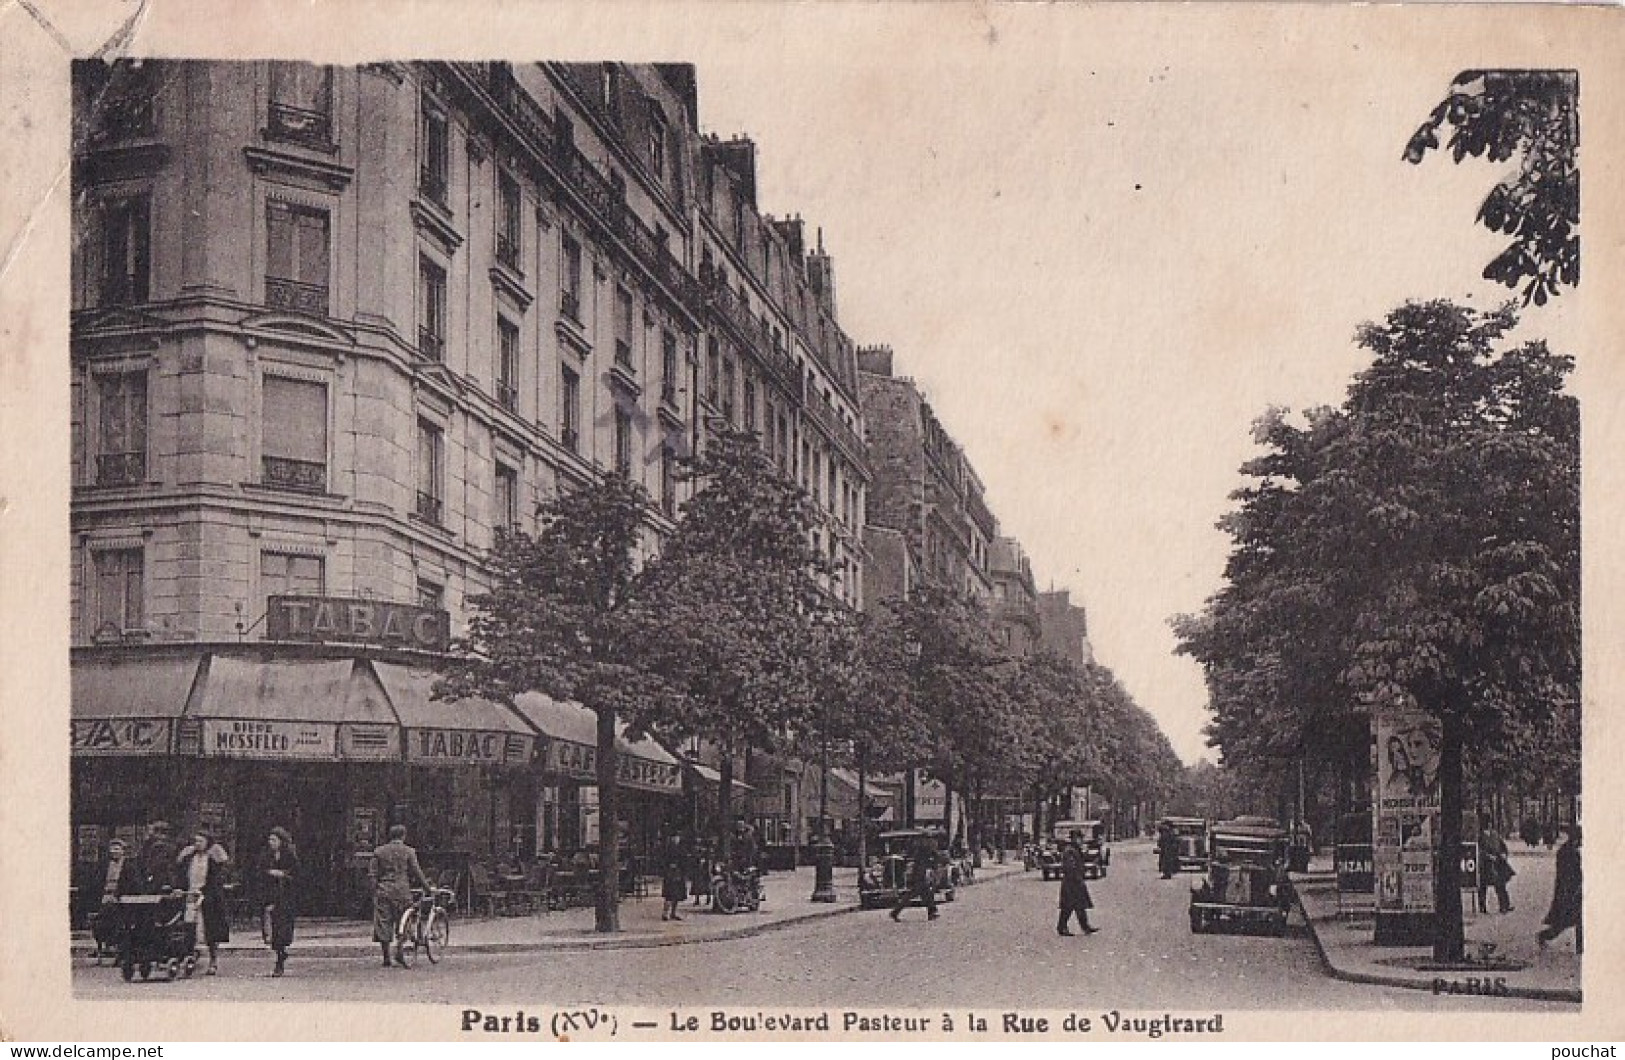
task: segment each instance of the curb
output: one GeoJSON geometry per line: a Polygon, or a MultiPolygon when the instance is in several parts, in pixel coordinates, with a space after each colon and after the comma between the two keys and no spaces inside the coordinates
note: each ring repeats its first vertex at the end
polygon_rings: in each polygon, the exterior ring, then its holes
{"type": "MultiPolygon", "coordinates": [[[[1294,890],[1294,901],[1305,922],[1327,974],[1333,978],[1357,984],[1386,986],[1434,992],[1433,980],[1400,975],[1349,970],[1338,966],[1320,936],[1315,919],[1310,917],[1300,895],[1294,890]]],[[[1533,987],[1507,983],[1504,991],[1489,995],[1489,999],[1510,998],[1566,1002],[1576,1004],[1582,1004],[1582,991],[1577,989],[1533,987]]]]}
{"type": "MultiPolygon", "coordinates": [[[[535,952],[579,952],[600,950],[641,949],[700,944],[745,938],[865,910],[861,904],[853,903],[811,910],[775,921],[721,928],[702,935],[640,935],[537,942],[507,942],[462,944],[452,943],[453,954],[504,955],[535,952]]],[[[310,959],[357,959],[376,956],[376,944],[369,940],[338,943],[329,942],[298,946],[297,939],[289,958],[310,959]]],[[[72,947],[71,959],[89,961],[93,954],[93,949],[79,944],[72,947]]],[[[263,947],[249,946],[238,948],[227,945],[222,955],[263,953],[263,947]]],[[[1018,871],[980,880],[971,886],[982,886],[1022,875],[1018,871]]]]}

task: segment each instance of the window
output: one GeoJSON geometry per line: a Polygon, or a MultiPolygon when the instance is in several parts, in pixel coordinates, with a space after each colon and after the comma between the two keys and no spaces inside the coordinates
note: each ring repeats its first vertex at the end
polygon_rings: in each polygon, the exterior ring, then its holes
{"type": "Polygon", "coordinates": [[[329,240],[329,217],[326,211],[269,200],[267,204],[267,262],[265,300],[268,306],[323,316],[328,314],[329,240]]]}
{"type": "Polygon", "coordinates": [[[522,241],[521,208],[521,193],[519,184],[506,170],[498,170],[498,202],[496,244],[496,256],[499,262],[519,272],[522,241]]]}
{"type": "Polygon", "coordinates": [[[578,323],[581,319],[580,296],[582,273],[582,249],[580,243],[566,235],[563,240],[563,264],[562,268],[560,310],[563,315],[578,323]]]}
{"type": "Polygon", "coordinates": [[[497,373],[497,394],[500,405],[511,411],[517,411],[518,397],[517,369],[519,353],[519,327],[499,316],[497,326],[499,341],[497,373]]]}
{"type": "Polygon", "coordinates": [[[669,446],[662,448],[660,472],[660,500],[662,511],[669,516],[675,516],[677,507],[676,484],[676,452],[669,446]]]}
{"type": "Polygon", "coordinates": [[[706,397],[713,406],[718,403],[720,392],[721,362],[720,345],[718,339],[713,336],[708,338],[707,361],[706,397]]]}
{"type": "Polygon", "coordinates": [[[744,383],[742,404],[743,410],[744,429],[748,432],[755,433],[757,429],[756,386],[754,380],[747,378],[744,383]]]}
{"type": "Polygon", "coordinates": [[[419,354],[424,358],[435,361],[443,361],[445,356],[446,313],[447,299],[445,270],[426,257],[420,257],[419,354]]]}
{"type": "Polygon", "coordinates": [[[809,478],[814,501],[821,504],[823,499],[822,484],[823,480],[822,471],[822,455],[821,451],[814,449],[811,454],[812,458],[811,462],[809,478]]]}
{"type": "Polygon", "coordinates": [[[99,550],[94,555],[96,583],[96,635],[142,629],[144,622],[143,598],[144,558],[142,548],[99,550]]]}
{"type": "Polygon", "coordinates": [[[332,150],[332,69],[328,67],[299,62],[278,62],[270,63],[270,99],[266,134],[273,138],[292,141],[319,149],[332,150]]]}
{"type": "Polygon", "coordinates": [[[146,479],[147,379],[144,370],[101,376],[97,378],[98,422],[98,445],[95,481],[99,486],[123,486],[139,484],[146,479]]]}
{"type": "Polygon", "coordinates": [[[632,471],[632,427],[630,414],[625,410],[617,407],[614,412],[614,470],[616,474],[630,478],[632,471]]]}
{"type": "Polygon", "coordinates": [[[776,410],[774,404],[770,398],[764,398],[763,419],[765,428],[763,438],[764,449],[769,459],[777,462],[777,451],[775,430],[776,416],[776,410]]]}
{"type": "Polygon", "coordinates": [[[152,136],[156,133],[155,101],[160,83],[161,62],[137,59],[82,63],[77,72],[82,72],[85,95],[83,111],[93,115],[94,127],[90,139],[92,144],[99,145],[152,136]]]}
{"type": "Polygon", "coordinates": [[[325,590],[324,560],[318,556],[298,555],[264,551],[261,557],[261,587],[266,597],[289,595],[322,596],[325,590]]]}
{"type": "Polygon", "coordinates": [[[323,383],[266,375],[263,388],[262,458],[262,483],[282,488],[320,492],[326,489],[327,425],[327,388],[323,383]]]}
{"type": "Polygon", "coordinates": [[[731,426],[735,422],[736,366],[731,357],[724,360],[721,400],[721,411],[731,426]]]}
{"type": "Polygon", "coordinates": [[[444,435],[440,427],[426,420],[418,420],[418,437],[417,490],[415,512],[421,518],[436,525],[442,525],[444,520],[443,499],[444,494],[443,485],[444,435]]]}
{"type": "Polygon", "coordinates": [[[666,176],[667,129],[664,122],[656,118],[650,121],[648,147],[650,164],[655,176],[662,179],[666,176]]]}
{"type": "Polygon", "coordinates": [[[630,291],[624,287],[616,287],[616,312],[615,323],[616,333],[614,358],[616,363],[627,368],[632,368],[632,342],[635,315],[633,297],[630,291]]]}
{"type": "Polygon", "coordinates": [[[518,524],[518,471],[499,462],[496,466],[494,498],[494,525],[499,528],[515,528],[518,524]]]}
{"type": "Polygon", "coordinates": [[[445,111],[425,95],[421,107],[420,121],[421,131],[419,187],[422,195],[444,206],[449,186],[450,158],[449,124],[445,111]]]}
{"type": "Polygon", "coordinates": [[[676,337],[670,331],[662,333],[662,356],[661,401],[675,406],[677,400],[679,361],[676,337]]]}
{"type": "Polygon", "coordinates": [[[836,508],[838,495],[836,460],[831,456],[827,468],[827,491],[825,495],[832,510],[836,508]]]}
{"type": "Polygon", "coordinates": [[[141,195],[109,201],[103,206],[102,255],[99,284],[99,303],[103,306],[127,305],[146,302],[149,297],[150,263],[150,196],[141,195]]]}
{"type": "Polygon", "coordinates": [[[568,367],[562,367],[561,372],[561,439],[564,447],[572,452],[579,452],[580,439],[579,435],[580,419],[580,382],[578,374],[568,367]]]}
{"type": "Polygon", "coordinates": [[[433,581],[420,578],[418,582],[418,606],[434,610],[444,610],[445,589],[443,585],[433,581]]]}

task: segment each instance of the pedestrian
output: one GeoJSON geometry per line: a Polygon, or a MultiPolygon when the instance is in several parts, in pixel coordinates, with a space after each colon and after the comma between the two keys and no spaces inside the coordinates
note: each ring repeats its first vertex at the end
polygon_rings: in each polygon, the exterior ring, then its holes
{"type": "Polygon", "coordinates": [[[130,878],[127,893],[138,894],[159,894],[173,887],[177,850],[171,835],[171,826],[167,821],[153,820],[147,827],[145,839],[136,859],[135,874],[130,878]]]}
{"type": "Polygon", "coordinates": [[[913,901],[917,899],[927,908],[929,920],[936,920],[939,916],[934,894],[936,877],[941,855],[939,844],[931,831],[922,831],[914,839],[911,845],[908,884],[901,892],[890,914],[893,921],[900,921],[901,912],[913,901]]]}
{"type": "Polygon", "coordinates": [[[1486,817],[1482,822],[1479,840],[1479,873],[1477,897],[1477,908],[1479,913],[1487,913],[1487,892],[1493,887],[1497,897],[1499,912],[1505,914],[1514,911],[1506,886],[1516,871],[1511,866],[1507,844],[1486,817]]]}
{"type": "Polygon", "coordinates": [[[702,905],[702,900],[708,902],[710,897],[713,862],[711,842],[703,839],[692,845],[689,862],[689,890],[693,900],[693,906],[697,908],[702,905]]]}
{"type": "Polygon", "coordinates": [[[1092,900],[1086,883],[1081,831],[1075,830],[1070,833],[1062,852],[1062,871],[1057,930],[1059,935],[1070,936],[1069,921],[1075,912],[1084,934],[1094,934],[1099,930],[1089,924],[1088,911],[1092,906],[1092,900]]]}
{"type": "Polygon", "coordinates": [[[674,835],[668,839],[664,854],[662,877],[663,921],[679,921],[683,919],[678,912],[678,905],[687,898],[687,849],[680,836],[674,835]]]}
{"type": "Polygon", "coordinates": [[[1170,879],[1180,871],[1179,840],[1171,821],[1163,820],[1158,823],[1157,834],[1158,867],[1162,879],[1170,879]]]}
{"type": "Polygon", "coordinates": [[[92,928],[98,962],[104,955],[116,951],[117,947],[119,921],[117,903],[119,896],[125,893],[136,874],[127,855],[124,841],[115,838],[109,843],[107,855],[98,868],[92,884],[99,892],[98,908],[92,915],[92,928]]]}
{"type": "Polygon", "coordinates": [[[282,977],[293,938],[297,911],[297,892],[299,877],[299,857],[290,832],[283,825],[270,829],[258,868],[264,939],[275,955],[276,960],[272,975],[282,977]]]}
{"type": "Polygon", "coordinates": [[[177,854],[178,874],[186,893],[185,921],[199,934],[208,951],[209,960],[205,975],[217,975],[219,946],[230,939],[229,918],[224,887],[229,858],[224,848],[216,842],[206,829],[197,829],[190,843],[177,854]]]}
{"type": "Polygon", "coordinates": [[[1581,829],[1577,823],[1566,828],[1567,839],[1558,849],[1556,857],[1556,872],[1552,901],[1544,922],[1547,926],[1536,936],[1542,950],[1566,929],[1572,927],[1575,932],[1575,950],[1577,955],[1583,952],[1582,912],[1581,829]]]}
{"type": "MultiPolygon", "coordinates": [[[[415,881],[427,892],[431,885],[418,860],[415,849],[406,844],[406,826],[394,823],[389,829],[387,842],[374,850],[370,872],[374,888],[374,920],[373,939],[381,945],[383,968],[391,966],[391,948],[395,938],[396,926],[412,900],[411,887],[415,881]]],[[[396,950],[393,961],[401,967],[406,967],[404,957],[396,950]]]]}

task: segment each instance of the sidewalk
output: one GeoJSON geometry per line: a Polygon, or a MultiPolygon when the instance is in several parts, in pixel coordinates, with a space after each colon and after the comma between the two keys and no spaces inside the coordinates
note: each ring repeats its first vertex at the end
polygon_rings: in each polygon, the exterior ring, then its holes
{"type": "MultiPolygon", "coordinates": [[[[679,945],[746,937],[793,925],[859,911],[856,869],[835,870],[835,903],[814,903],[809,900],[814,887],[814,869],[804,866],[794,871],[769,872],[764,881],[767,899],[756,913],[714,914],[687,901],[680,907],[681,922],[661,922],[662,903],[656,880],[648,897],[623,899],[619,907],[621,932],[607,936],[594,931],[594,910],[588,907],[515,916],[481,917],[459,914],[453,917],[450,946],[452,952],[489,954],[635,948],[679,945]]],[[[301,958],[376,958],[377,946],[371,939],[371,922],[311,920],[298,923],[292,953],[301,958]]],[[[266,950],[256,928],[234,927],[231,941],[222,946],[223,955],[249,952],[263,954],[266,950]]],[[[1022,872],[1018,857],[1001,866],[990,861],[977,871],[977,887],[1022,872]]],[[[88,932],[72,933],[72,958],[89,961],[95,949],[88,932]]]]}
{"type": "MultiPolygon", "coordinates": [[[[1332,976],[1349,981],[1425,990],[1572,1002],[1581,1002],[1581,959],[1575,952],[1572,930],[1541,951],[1536,941],[1550,899],[1554,866],[1550,852],[1520,850],[1521,844],[1514,843],[1513,866],[1517,874],[1508,889],[1515,908],[1508,914],[1475,914],[1476,894],[1464,891],[1466,951],[1470,956],[1488,949],[1493,959],[1509,966],[1432,972],[1417,968],[1432,956],[1428,947],[1377,947],[1372,940],[1373,925],[1369,914],[1355,918],[1340,915],[1330,856],[1317,857],[1307,873],[1293,875],[1298,901],[1324,963],[1332,976]]],[[[1493,890],[1487,895],[1491,911],[1497,907],[1493,890]]]]}

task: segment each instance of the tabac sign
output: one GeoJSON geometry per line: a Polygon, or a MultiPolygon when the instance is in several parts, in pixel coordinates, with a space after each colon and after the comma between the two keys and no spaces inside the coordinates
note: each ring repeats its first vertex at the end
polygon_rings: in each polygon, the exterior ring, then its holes
{"type": "Polygon", "coordinates": [[[271,640],[315,642],[358,643],[431,651],[445,651],[449,644],[450,621],[448,611],[370,599],[320,596],[270,596],[267,602],[267,633],[271,640]]]}
{"type": "Polygon", "coordinates": [[[169,751],[170,723],[166,719],[104,718],[100,719],[74,719],[71,724],[71,750],[74,755],[109,755],[164,754],[169,751]]]}
{"type": "Polygon", "coordinates": [[[473,764],[523,766],[531,761],[534,737],[529,735],[482,730],[414,729],[407,732],[407,758],[414,762],[434,764],[473,764]]]}

